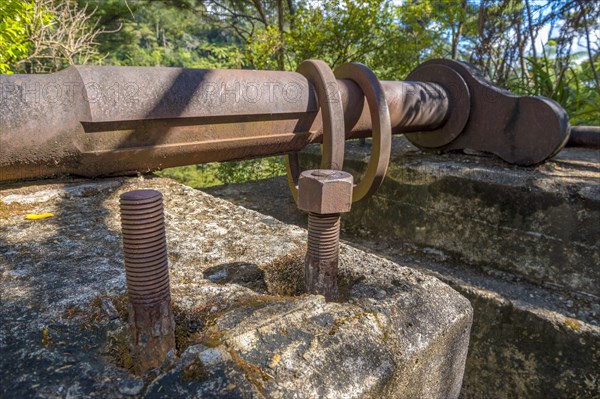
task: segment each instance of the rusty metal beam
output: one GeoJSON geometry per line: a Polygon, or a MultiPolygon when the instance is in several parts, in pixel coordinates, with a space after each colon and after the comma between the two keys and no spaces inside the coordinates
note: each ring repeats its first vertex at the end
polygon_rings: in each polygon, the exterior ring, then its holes
{"type": "MultiPolygon", "coordinates": [[[[322,120],[315,89],[303,75],[293,72],[132,67],[89,67],[74,67],[49,75],[0,75],[0,181],[65,174],[96,176],[143,172],[175,166],[241,159],[297,152],[310,143],[321,142],[323,133],[322,120]]],[[[405,133],[411,142],[424,150],[447,151],[466,149],[489,152],[512,164],[532,165],[550,158],[563,148],[569,137],[568,115],[555,101],[540,97],[516,96],[487,82],[476,69],[464,63],[447,60],[431,60],[417,67],[409,76],[407,82],[380,81],[388,111],[392,134],[405,133]]],[[[340,100],[346,139],[372,136],[373,122],[362,90],[351,79],[336,79],[326,89],[339,92],[324,97],[340,100]]]]}
{"type": "MultiPolygon", "coordinates": [[[[260,157],[298,151],[311,143],[320,142],[322,130],[314,89],[302,75],[294,72],[235,70],[209,70],[170,68],[77,66],[49,75],[0,75],[0,181],[65,174],[92,176],[121,174],[133,171],[147,171],[174,166],[260,157]]],[[[394,133],[435,129],[444,123],[449,108],[449,100],[445,89],[436,83],[383,81],[382,85],[386,94],[394,133]]],[[[347,138],[370,136],[371,128],[370,114],[359,86],[348,80],[337,80],[343,107],[347,138]]]]}

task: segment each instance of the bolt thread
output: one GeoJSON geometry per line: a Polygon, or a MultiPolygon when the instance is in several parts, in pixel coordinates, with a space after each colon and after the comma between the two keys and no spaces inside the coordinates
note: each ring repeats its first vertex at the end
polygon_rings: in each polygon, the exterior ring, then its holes
{"type": "Polygon", "coordinates": [[[339,214],[320,215],[322,214],[309,213],[308,222],[308,233],[307,252],[304,269],[306,290],[310,293],[324,295],[327,300],[334,300],[337,296],[337,282],[339,247],[340,219],[339,214]]]}
{"type": "Polygon", "coordinates": [[[339,214],[325,215],[309,213],[308,220],[308,226],[307,255],[313,258],[324,260],[330,260],[338,257],[339,251],[340,218],[339,214]]]}
{"type": "Polygon", "coordinates": [[[165,232],[164,215],[162,196],[160,192],[153,190],[138,190],[124,193],[120,198],[121,224],[122,228],[126,275],[129,299],[132,304],[147,305],[153,305],[170,298],[167,247],[165,232]]]}

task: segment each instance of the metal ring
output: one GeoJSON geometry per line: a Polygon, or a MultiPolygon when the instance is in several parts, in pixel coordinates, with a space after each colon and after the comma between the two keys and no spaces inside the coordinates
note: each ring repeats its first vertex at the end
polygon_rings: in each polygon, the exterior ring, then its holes
{"type": "Polygon", "coordinates": [[[353,192],[353,203],[368,197],[378,189],[384,179],[389,163],[391,148],[391,124],[389,111],[382,85],[372,70],[360,63],[345,63],[336,68],[334,74],[339,79],[345,79],[353,81],[360,87],[366,98],[370,113],[372,124],[372,143],[371,156],[365,173],[359,183],[355,185],[353,192]]]}
{"type": "MultiPolygon", "coordinates": [[[[298,67],[297,72],[301,74],[314,86],[322,116],[323,124],[323,136],[321,150],[322,157],[321,162],[321,169],[341,170],[343,165],[345,138],[344,119],[342,103],[336,79],[332,71],[324,61],[318,60],[306,60],[298,67]]],[[[297,152],[287,153],[286,162],[289,186],[295,201],[298,202],[298,182],[300,171],[298,156],[297,152]]]]}

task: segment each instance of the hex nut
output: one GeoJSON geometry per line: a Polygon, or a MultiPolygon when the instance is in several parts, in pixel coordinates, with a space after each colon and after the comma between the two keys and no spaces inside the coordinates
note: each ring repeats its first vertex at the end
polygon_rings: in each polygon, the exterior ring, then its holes
{"type": "Polygon", "coordinates": [[[352,202],[353,182],[353,176],[345,171],[317,169],[319,170],[307,170],[301,173],[299,177],[298,188],[298,208],[305,211],[320,214],[336,214],[350,211],[352,202]]]}

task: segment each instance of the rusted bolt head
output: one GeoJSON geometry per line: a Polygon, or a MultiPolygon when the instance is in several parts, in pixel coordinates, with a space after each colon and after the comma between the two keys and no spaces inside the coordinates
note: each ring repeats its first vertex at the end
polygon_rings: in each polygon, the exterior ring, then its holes
{"type": "Polygon", "coordinates": [[[353,176],[346,172],[335,170],[308,170],[301,173],[299,178],[298,197],[298,207],[305,211],[320,214],[333,214],[346,212],[350,211],[352,202],[353,176]]]}

